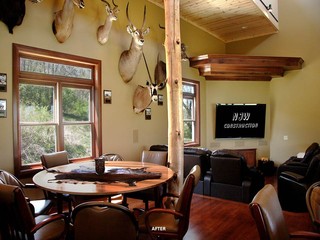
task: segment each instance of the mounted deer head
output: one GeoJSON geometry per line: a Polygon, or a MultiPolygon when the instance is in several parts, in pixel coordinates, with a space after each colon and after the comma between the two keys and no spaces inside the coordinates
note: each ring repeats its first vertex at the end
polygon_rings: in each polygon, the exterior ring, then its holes
{"type": "Polygon", "coordinates": [[[117,20],[117,15],[120,10],[118,8],[118,4],[117,6],[114,2],[114,0],[112,0],[112,2],[114,6],[112,9],[110,5],[107,1],[103,0],[100,0],[106,4],[106,10],[107,14],[108,14],[106,19],[104,25],[99,26],[97,32],[97,38],[99,43],[101,44],[105,44],[108,40],[110,31],[112,26],[112,22],[117,20]]]}
{"type": "Polygon", "coordinates": [[[57,12],[55,16],[55,18],[52,24],[52,29],[54,34],[59,42],[62,43],[66,41],[69,37],[71,34],[73,26],[74,13],[75,9],[74,11],[75,6],[79,8],[79,9],[83,9],[85,5],[83,0],[65,0],[63,7],[63,9],[57,12]]]}
{"type": "Polygon", "coordinates": [[[149,78],[146,83],[146,87],[144,87],[140,85],[136,88],[133,99],[133,108],[135,113],[139,113],[143,111],[150,105],[152,101],[157,101],[158,99],[158,90],[160,90],[164,88],[166,84],[166,80],[159,83],[155,82],[152,82],[151,77],[146,59],[144,53],[143,55],[144,61],[145,63],[149,78]]]}
{"type": "Polygon", "coordinates": [[[142,52],[143,52],[144,36],[149,33],[150,28],[149,27],[145,29],[144,30],[145,25],[146,13],[146,5],[144,8],[144,12],[142,28],[138,29],[134,26],[130,20],[128,12],[129,5],[129,1],[126,7],[126,14],[129,24],[127,27],[127,31],[132,37],[130,48],[122,53],[120,57],[118,66],[119,70],[119,72],[124,82],[127,83],[132,80],[133,77],[136,71],[141,58],[142,52]]]}

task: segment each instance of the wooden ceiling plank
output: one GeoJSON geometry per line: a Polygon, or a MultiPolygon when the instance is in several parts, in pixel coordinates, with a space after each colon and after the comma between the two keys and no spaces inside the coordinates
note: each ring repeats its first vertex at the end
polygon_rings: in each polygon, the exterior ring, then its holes
{"type": "MultiPolygon", "coordinates": [[[[251,0],[181,0],[180,5],[180,14],[181,18],[226,43],[263,36],[277,33],[278,31],[277,27],[273,25],[270,19],[264,15],[263,11],[251,0]],[[237,31],[232,30],[234,29],[241,29],[246,27],[246,31],[237,31]],[[260,25],[260,31],[256,30],[260,25]],[[263,26],[269,26],[267,27],[261,27],[263,26]],[[257,25],[252,25],[254,23],[257,25]]],[[[163,0],[148,0],[153,3],[163,8],[163,0]]]]}

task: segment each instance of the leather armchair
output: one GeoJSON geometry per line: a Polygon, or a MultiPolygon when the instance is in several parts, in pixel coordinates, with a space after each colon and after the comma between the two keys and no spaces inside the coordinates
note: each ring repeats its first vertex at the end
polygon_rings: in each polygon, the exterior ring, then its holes
{"type": "Polygon", "coordinates": [[[306,202],[307,206],[311,221],[313,224],[314,230],[319,233],[320,233],[320,181],[316,182],[309,187],[306,194],[306,202]]]}
{"type": "Polygon", "coordinates": [[[281,204],[283,210],[297,212],[307,212],[306,199],[306,193],[309,187],[314,183],[320,180],[320,154],[313,157],[308,167],[305,176],[294,172],[287,171],[281,172],[281,173],[278,179],[278,192],[279,200],[281,204]]]}
{"type": "MultiPolygon", "coordinates": [[[[185,180],[190,171],[195,165],[199,165],[201,169],[201,173],[199,182],[195,188],[193,192],[204,195],[204,178],[206,173],[210,168],[210,156],[212,152],[212,151],[205,148],[195,147],[185,147],[184,150],[184,171],[183,175],[185,180]]],[[[166,145],[152,145],[150,148],[151,151],[168,151],[168,146],[166,145]]]]}
{"type": "Polygon", "coordinates": [[[12,185],[0,184],[0,210],[1,214],[0,223],[0,232],[3,239],[24,239],[30,240],[57,239],[64,239],[67,231],[67,219],[63,214],[41,215],[34,217],[25,196],[20,187],[14,186],[12,185]]]}
{"type": "MultiPolygon", "coordinates": [[[[184,236],[188,230],[189,225],[190,211],[191,204],[194,188],[199,182],[201,172],[200,167],[196,165],[191,169],[184,182],[180,195],[172,193],[168,193],[163,196],[165,198],[172,198],[178,201],[172,201],[167,207],[165,203],[161,208],[153,208],[138,215],[138,224],[140,233],[148,233],[151,239],[177,239],[182,240],[184,236]]],[[[168,202],[163,199],[163,203],[168,202]]]]}
{"type": "Polygon", "coordinates": [[[243,156],[226,150],[217,150],[211,155],[210,160],[211,166],[211,170],[207,172],[204,182],[204,191],[205,195],[236,201],[242,202],[249,203],[253,197],[264,185],[264,177],[258,170],[254,169],[249,169],[243,156]]]}
{"type": "Polygon", "coordinates": [[[282,240],[294,238],[301,239],[320,239],[320,234],[315,232],[303,231],[299,230],[299,231],[290,232],[285,220],[276,192],[273,186],[267,183],[264,188],[259,191],[249,205],[250,212],[256,224],[259,235],[261,240],[273,240],[280,239],[282,240]]]}
{"type": "Polygon", "coordinates": [[[307,171],[309,165],[313,157],[319,153],[320,153],[320,148],[318,143],[314,142],[306,149],[306,150],[303,158],[299,158],[295,156],[292,156],[286,161],[278,167],[277,172],[277,176],[279,177],[282,172],[287,171],[293,172],[301,175],[305,175],[307,171]]]}
{"type": "MultiPolygon", "coordinates": [[[[21,188],[22,190],[27,189],[37,189],[37,187],[35,184],[31,183],[24,184],[17,178],[12,174],[4,170],[0,170],[0,184],[4,184],[8,185],[17,186],[21,188]]],[[[28,203],[32,204],[30,206],[32,210],[32,213],[36,216],[48,213],[51,208],[53,204],[51,200],[49,199],[30,200],[30,199],[26,197],[28,202],[28,203]]],[[[45,192],[44,191],[44,196],[46,196],[45,192]]]]}

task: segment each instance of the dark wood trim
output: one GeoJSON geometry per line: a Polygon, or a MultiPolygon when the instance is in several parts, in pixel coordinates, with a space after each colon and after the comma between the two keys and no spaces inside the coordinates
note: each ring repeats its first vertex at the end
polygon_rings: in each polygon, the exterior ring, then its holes
{"type": "MultiPolygon", "coordinates": [[[[93,97],[91,100],[92,118],[93,125],[92,138],[93,145],[94,145],[91,159],[101,155],[102,151],[102,146],[101,111],[101,64],[100,60],[58,52],[17,44],[13,44],[13,125],[14,163],[14,171],[17,176],[27,176],[36,172],[41,168],[41,164],[21,165],[20,142],[19,119],[18,108],[19,110],[19,83],[20,79],[30,82],[41,84],[40,81],[45,81],[48,85],[51,81],[54,85],[58,82],[62,82],[63,77],[46,75],[31,73],[20,72],[20,64],[19,60],[21,56],[39,60],[78,66],[92,69],[92,80],[89,80],[73,78],[70,82],[70,86],[92,85],[91,86],[93,97]]],[[[58,143],[58,150],[61,150],[63,143],[58,143]]]]}

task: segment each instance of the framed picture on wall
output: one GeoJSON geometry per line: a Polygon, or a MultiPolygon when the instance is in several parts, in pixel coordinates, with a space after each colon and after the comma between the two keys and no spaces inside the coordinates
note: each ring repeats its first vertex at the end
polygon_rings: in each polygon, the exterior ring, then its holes
{"type": "Polygon", "coordinates": [[[104,90],[104,94],[103,95],[104,99],[104,103],[107,104],[111,104],[112,102],[112,91],[110,90],[104,90]]]}
{"type": "Polygon", "coordinates": [[[158,94],[158,105],[163,105],[163,95],[162,94],[158,94]]]}
{"type": "Polygon", "coordinates": [[[5,99],[0,99],[0,117],[2,118],[6,118],[7,116],[7,100],[5,99]]]}
{"type": "Polygon", "coordinates": [[[0,73],[0,92],[6,92],[7,90],[7,74],[3,73],[0,73]]]}
{"type": "Polygon", "coordinates": [[[146,108],[145,111],[145,119],[147,120],[151,120],[151,108],[146,108]]]}

